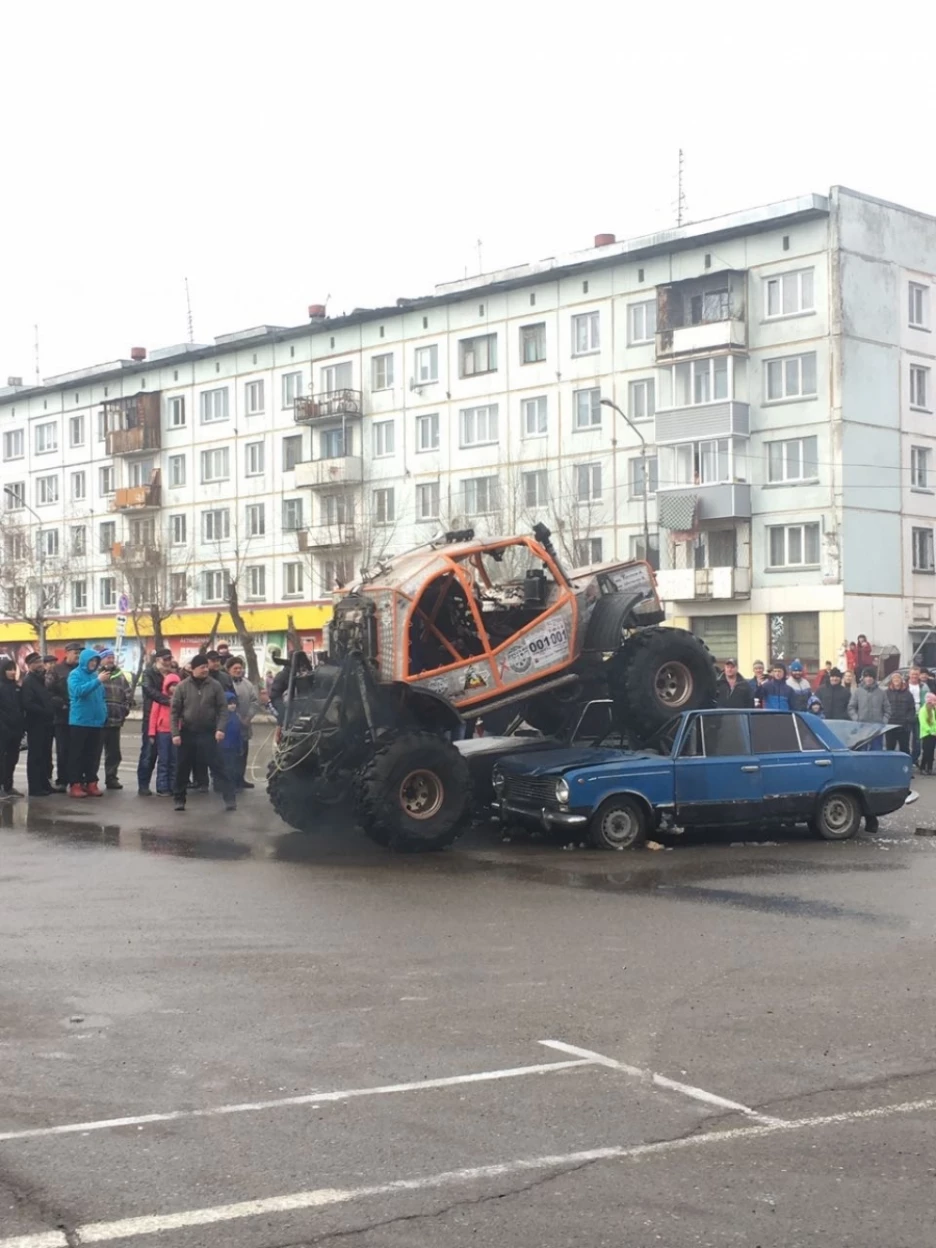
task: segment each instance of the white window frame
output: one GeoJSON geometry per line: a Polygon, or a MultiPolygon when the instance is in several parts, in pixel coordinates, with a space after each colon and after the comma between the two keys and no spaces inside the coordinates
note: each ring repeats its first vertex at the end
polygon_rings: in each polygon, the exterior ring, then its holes
{"type": "Polygon", "coordinates": [[[217,543],[230,539],[231,525],[230,509],[226,507],[205,509],[201,514],[201,527],[202,541],[206,543],[217,543]]]}
{"type": "Polygon", "coordinates": [[[261,477],[265,471],[265,440],[245,443],[245,477],[261,477]]]}
{"type": "Polygon", "coordinates": [[[691,443],[678,443],[671,448],[673,469],[672,474],[675,486],[726,484],[733,481],[733,438],[713,438],[691,443]],[[714,474],[709,476],[707,472],[714,465],[714,474]]]}
{"type": "Polygon", "coordinates": [[[578,505],[586,505],[601,501],[603,492],[602,473],[602,464],[597,462],[575,464],[574,471],[575,499],[578,505]]]}
{"type": "Polygon", "coordinates": [[[673,410],[707,406],[731,401],[733,396],[733,356],[723,355],[675,362],[664,371],[669,374],[670,403],[667,407],[673,410]],[[687,377],[689,401],[682,403],[678,381],[681,376],[687,377]],[[726,394],[716,395],[717,381],[723,374],[725,380],[726,394]],[[717,366],[724,363],[724,369],[717,366]],[[697,399],[697,394],[704,396],[697,399]]]}
{"type": "Polygon", "coordinates": [[[573,547],[573,561],[575,567],[588,567],[603,562],[603,539],[599,537],[589,537],[575,540],[573,547]]]}
{"type": "Polygon", "coordinates": [[[573,315],[571,319],[572,333],[572,356],[576,357],[599,353],[600,349],[600,311],[595,310],[590,312],[573,315]]]}
{"type": "Polygon", "coordinates": [[[170,524],[170,544],[176,546],[181,546],[187,543],[187,513],[172,513],[169,518],[170,524]]]}
{"type": "Polygon", "coordinates": [[[35,437],[35,455],[49,454],[58,451],[58,421],[46,421],[35,425],[34,429],[35,437]]]}
{"type": "Polygon", "coordinates": [[[116,493],[115,476],[114,466],[112,465],[103,465],[99,467],[99,475],[98,479],[99,491],[102,497],[108,497],[116,493]]]}
{"type": "Polygon", "coordinates": [[[799,569],[820,567],[821,558],[821,525],[817,522],[803,522],[805,523],[771,526],[766,527],[766,554],[768,570],[799,569]],[[775,532],[783,532],[784,559],[779,563],[772,562],[772,553],[773,539],[771,535],[775,532]],[[815,530],[816,550],[817,557],[815,561],[807,561],[807,530],[815,530]],[[792,560],[790,553],[794,533],[799,534],[798,539],[801,555],[800,560],[792,560]]]}
{"type": "Polygon", "coordinates": [[[383,458],[392,456],[395,452],[395,423],[393,419],[374,421],[372,428],[372,452],[374,458],[383,458]]]}
{"type": "Polygon", "coordinates": [[[58,528],[46,528],[39,530],[38,534],[40,550],[45,558],[58,558],[60,551],[60,536],[58,528]]]}
{"type": "Polygon", "coordinates": [[[417,387],[438,382],[439,378],[438,360],[439,356],[439,344],[430,344],[415,348],[414,355],[414,382],[417,387]]]}
{"type": "Polygon", "coordinates": [[[37,500],[36,505],[41,506],[58,504],[60,496],[59,477],[58,473],[37,477],[36,482],[37,500]]]}
{"type": "Polygon", "coordinates": [[[637,345],[654,342],[656,330],[657,301],[654,299],[628,304],[627,313],[628,345],[637,345]]]}
{"type": "Polygon", "coordinates": [[[628,382],[628,415],[632,421],[651,420],[655,415],[655,378],[641,378],[628,382]]]}
{"type": "Polygon", "coordinates": [[[265,384],[264,379],[255,379],[245,383],[245,414],[249,416],[261,414],[265,411],[265,384]]]}
{"type": "Polygon", "coordinates": [[[261,501],[247,504],[245,514],[246,537],[251,538],[257,538],[266,536],[265,513],[265,502],[261,501]]]}
{"type": "Polygon", "coordinates": [[[589,430],[600,428],[602,424],[602,416],[600,403],[601,393],[599,387],[590,387],[573,391],[574,417],[574,431],[589,430]],[[587,401],[587,410],[585,405],[587,401]]]}
{"type": "Polygon", "coordinates": [[[929,482],[930,474],[930,448],[914,445],[911,449],[911,465],[910,472],[912,489],[932,492],[929,482]]]}
{"type": "Polygon", "coordinates": [[[81,558],[86,556],[88,552],[87,526],[83,524],[70,526],[70,552],[72,556],[81,558]]]}
{"type": "Polygon", "coordinates": [[[768,405],[796,400],[816,398],[818,391],[818,369],[816,352],[806,352],[800,354],[769,358],[764,361],[763,379],[764,383],[763,404],[768,405]],[[779,392],[771,393],[772,389],[779,392]]]}
{"type": "Polygon", "coordinates": [[[321,367],[321,387],[324,395],[333,395],[352,388],[353,378],[353,361],[346,360],[321,367]]]}
{"type": "Polygon", "coordinates": [[[299,532],[305,528],[305,511],[302,497],[288,498],[282,500],[282,532],[299,532]]]}
{"type": "Polygon", "coordinates": [[[116,608],[117,600],[116,578],[113,576],[103,576],[99,578],[99,605],[101,609],[116,608]]]}
{"type": "Polygon", "coordinates": [[[395,489],[391,486],[375,488],[372,493],[374,523],[382,526],[395,524],[395,489]]]}
{"type": "Polygon", "coordinates": [[[302,370],[297,370],[281,375],[281,405],[284,410],[293,409],[297,400],[302,397],[302,370]]]}
{"type": "Polygon", "coordinates": [[[89,607],[88,582],[83,578],[78,580],[73,581],[71,585],[71,608],[74,613],[82,613],[87,611],[89,607]]]}
{"type": "Polygon", "coordinates": [[[490,514],[499,509],[499,478],[493,473],[461,480],[461,491],[463,502],[463,510],[468,517],[490,514]]]}
{"type": "Polygon", "coordinates": [[[534,469],[521,472],[521,482],[523,494],[523,504],[526,509],[546,507],[549,501],[549,484],[548,471],[544,469],[534,469]]]}
{"type": "Polygon", "coordinates": [[[225,573],[223,569],[209,569],[202,572],[202,598],[205,603],[220,603],[225,601],[226,597],[225,573]]]}
{"type": "Polygon", "coordinates": [[[496,444],[499,439],[499,411],[498,404],[489,404],[474,407],[462,408],[459,413],[460,447],[465,448],[496,444]]]}
{"type": "Polygon", "coordinates": [[[319,442],[320,459],[325,460],[341,459],[350,456],[353,434],[350,426],[346,425],[320,431],[319,442]]]}
{"type": "Polygon", "coordinates": [[[540,395],[521,400],[522,434],[524,439],[544,437],[548,434],[548,395],[540,395]]]}
{"type": "Polygon", "coordinates": [[[416,521],[438,520],[440,511],[440,481],[416,483],[416,521]],[[431,504],[428,508],[425,503],[431,504]]]}
{"type": "Polygon", "coordinates": [[[337,492],[323,495],[320,502],[320,514],[322,523],[329,526],[353,526],[355,519],[355,499],[352,494],[345,492],[337,492]]]}
{"type": "Polygon", "coordinates": [[[526,325],[520,327],[520,365],[543,362],[547,359],[546,324],[544,321],[526,325]]]}
{"type": "Polygon", "coordinates": [[[168,470],[167,472],[169,488],[183,488],[186,484],[187,474],[186,457],[183,453],[179,455],[170,455],[168,458],[168,470]]]}
{"type": "Polygon", "coordinates": [[[908,324],[911,328],[927,330],[929,326],[929,286],[925,284],[911,281],[908,285],[908,324]]]}
{"type": "Polygon", "coordinates": [[[284,598],[300,597],[304,592],[304,565],[299,561],[283,563],[283,572],[284,598]]]}
{"type": "Polygon", "coordinates": [[[3,500],[3,511],[17,511],[25,508],[26,482],[12,482],[2,486],[3,500]]]}
{"type": "Polygon", "coordinates": [[[98,553],[111,553],[116,542],[116,521],[103,521],[99,524],[98,553]]]}
{"type": "Polygon", "coordinates": [[[804,483],[818,481],[818,435],[808,435],[803,437],[768,441],[765,445],[767,464],[767,484],[775,484],[804,483]],[[815,466],[815,471],[807,474],[806,469],[808,465],[815,466]],[[810,448],[809,443],[815,444],[810,448]],[[809,455],[814,451],[811,459],[809,455]],[[775,452],[772,448],[778,448],[775,452]]]}
{"type": "Polygon", "coordinates": [[[658,457],[654,455],[633,457],[629,459],[628,472],[629,495],[633,498],[642,498],[644,494],[642,468],[645,463],[650,487],[647,497],[652,499],[656,495],[659,485],[659,472],[658,457]]]}
{"type": "Polygon", "coordinates": [[[459,378],[467,378],[498,372],[498,334],[493,332],[459,340],[459,378]]]}
{"type": "Polygon", "coordinates": [[[87,478],[85,470],[74,471],[70,474],[71,496],[71,501],[83,501],[87,499],[87,478]]]}
{"type": "Polygon", "coordinates": [[[932,527],[914,526],[911,531],[911,543],[912,569],[913,573],[930,574],[936,573],[936,557],[934,557],[934,536],[932,527]]]}
{"type": "Polygon", "coordinates": [[[302,462],[303,442],[302,433],[286,435],[282,440],[281,448],[282,462],[282,472],[295,471],[296,466],[302,462]],[[298,453],[292,465],[289,464],[294,448],[298,453]]]}
{"type": "Polygon", "coordinates": [[[776,320],[814,313],[816,309],[815,296],[815,271],[812,267],[777,274],[763,278],[763,307],[765,320],[776,320]],[[791,308],[785,309],[788,292],[790,296],[791,308]],[[771,312],[771,305],[775,302],[777,310],[771,312]]]}
{"type": "Polygon", "coordinates": [[[440,443],[440,426],[439,413],[428,413],[416,417],[416,453],[438,451],[440,443]]]}
{"type": "Polygon", "coordinates": [[[202,391],[200,395],[200,423],[204,425],[225,422],[229,417],[228,386],[223,386],[202,391]]]}
{"type": "Polygon", "coordinates": [[[185,396],[179,395],[168,398],[168,425],[169,429],[176,429],[185,428],[187,423],[186,418],[186,411],[185,396]]]}
{"type": "Polygon", "coordinates": [[[212,447],[201,450],[200,455],[200,480],[202,484],[211,484],[230,480],[230,447],[224,446],[222,447],[212,447]]]}
{"type": "Polygon", "coordinates": [[[266,597],[266,566],[262,564],[256,564],[247,566],[247,598],[254,601],[264,601],[266,597]]]}
{"type": "Polygon", "coordinates": [[[912,409],[922,411],[930,411],[930,368],[926,366],[912,363],[909,370],[909,402],[912,409]]]}
{"type": "Polygon", "coordinates": [[[69,444],[70,448],[74,449],[85,445],[86,431],[86,422],[85,415],[82,413],[68,417],[69,444]]]}
{"type": "Polygon", "coordinates": [[[374,392],[392,389],[394,385],[394,356],[391,351],[373,356],[371,360],[371,388],[374,392]]]}
{"type": "Polygon", "coordinates": [[[25,432],[23,427],[5,431],[3,435],[3,461],[11,461],[20,459],[25,457],[25,432]]]}

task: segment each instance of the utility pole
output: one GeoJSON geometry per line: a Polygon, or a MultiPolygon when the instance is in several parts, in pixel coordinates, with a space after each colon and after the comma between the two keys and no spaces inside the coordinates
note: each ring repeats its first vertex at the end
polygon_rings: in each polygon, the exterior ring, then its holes
{"type": "Polygon", "coordinates": [[[38,574],[37,629],[39,652],[44,655],[46,651],[44,564],[45,556],[42,540],[42,519],[34,509],[22,499],[18,493],[9,486],[3,486],[4,493],[15,499],[18,505],[24,507],[35,520],[38,526],[37,532],[38,550],[37,566],[38,574]]]}
{"type": "Polygon", "coordinates": [[[647,452],[646,441],[642,432],[616,403],[609,399],[601,398],[600,405],[607,406],[617,412],[639,438],[641,445],[641,461],[643,517],[644,557],[648,562],[650,558],[649,539],[648,505],[649,483],[647,468],[647,452]]]}
{"type": "Polygon", "coordinates": [[[187,309],[187,318],[188,340],[189,344],[194,344],[193,318],[188,278],[186,276],[184,280],[187,309]]]}
{"type": "Polygon", "coordinates": [[[35,380],[37,385],[41,384],[40,360],[39,339],[39,327],[36,323],[34,326],[34,350],[35,372],[35,380]]]}

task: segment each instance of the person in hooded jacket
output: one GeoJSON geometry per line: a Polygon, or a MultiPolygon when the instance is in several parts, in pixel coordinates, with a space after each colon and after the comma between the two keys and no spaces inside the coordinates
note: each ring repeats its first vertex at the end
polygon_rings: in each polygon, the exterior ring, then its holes
{"type": "Polygon", "coordinates": [[[48,796],[54,792],[51,786],[52,764],[52,747],[54,732],[55,709],[51,693],[47,685],[42,656],[33,652],[25,658],[27,673],[22,683],[22,703],[25,719],[27,738],[27,770],[28,792],[31,797],[48,796]]]}
{"type": "Polygon", "coordinates": [[[0,661],[0,797],[23,796],[14,786],[14,771],[18,761],[25,724],[21,700],[21,692],[17,679],[17,667],[14,659],[4,656],[0,661]]]}
{"type": "Polygon", "coordinates": [[[109,678],[109,673],[99,670],[100,654],[93,649],[85,648],[68,678],[69,712],[69,796],[76,798],[103,795],[98,785],[98,771],[103,743],[102,730],[106,724],[107,712],[104,684],[109,678]]]}
{"type": "Polygon", "coordinates": [[[906,686],[900,673],[896,672],[890,677],[885,691],[888,723],[896,726],[895,730],[888,734],[886,740],[886,749],[902,751],[909,754],[911,750],[911,733],[913,724],[919,714],[913,695],[906,686]]]}
{"type": "Polygon", "coordinates": [[[834,668],[830,670],[828,683],[820,687],[816,694],[822,705],[824,718],[832,720],[843,720],[849,718],[848,709],[851,696],[851,690],[843,684],[843,677],[840,669],[834,668]]]}
{"type": "Polygon", "coordinates": [[[776,661],[771,670],[771,678],[763,683],[760,687],[760,695],[763,700],[763,709],[790,711],[794,691],[787,682],[787,670],[785,664],[776,661]]]}
{"type": "Polygon", "coordinates": [[[805,710],[813,690],[811,684],[805,675],[803,665],[798,659],[794,659],[790,666],[787,682],[793,693],[790,701],[791,709],[798,710],[805,710]]]}

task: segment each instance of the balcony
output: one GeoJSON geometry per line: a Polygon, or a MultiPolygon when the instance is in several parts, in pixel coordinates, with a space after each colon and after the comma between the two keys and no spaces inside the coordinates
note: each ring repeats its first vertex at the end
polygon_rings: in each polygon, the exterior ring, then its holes
{"type": "Polygon", "coordinates": [[[110,511],[139,510],[149,508],[158,508],[161,504],[161,495],[160,472],[156,470],[149,484],[117,489],[110,502],[110,511]]]}
{"type": "Polygon", "coordinates": [[[152,545],[125,543],[114,543],[110,549],[111,562],[121,564],[129,564],[141,566],[158,557],[152,545]]]}
{"type": "Polygon", "coordinates": [[[300,550],[352,548],[358,545],[359,537],[356,525],[352,523],[337,522],[333,524],[322,524],[313,526],[305,531],[304,544],[300,542],[300,550]]]}
{"type": "Polygon", "coordinates": [[[656,334],[656,357],[658,361],[696,354],[707,354],[721,350],[747,350],[746,322],[738,319],[725,320],[684,326],[662,331],[656,334]]]}
{"type": "Polygon", "coordinates": [[[730,600],[750,597],[751,587],[751,573],[750,568],[712,567],[695,569],[670,569],[657,571],[656,576],[659,594],[665,601],[730,600]]]}
{"type": "Polygon", "coordinates": [[[294,418],[297,423],[306,423],[362,417],[362,391],[349,389],[341,389],[308,397],[296,399],[294,407],[294,418]]]}
{"type": "Polygon", "coordinates": [[[329,459],[320,459],[297,464],[295,468],[295,487],[321,488],[338,487],[361,484],[363,477],[363,465],[361,456],[346,456],[329,459]]]}
{"type": "Polygon", "coordinates": [[[108,456],[128,455],[142,452],[159,450],[161,445],[160,427],[144,425],[130,428],[124,428],[108,431],[106,437],[106,447],[108,456]]]}
{"type": "Polygon", "coordinates": [[[657,312],[656,356],[659,361],[723,350],[744,351],[747,346],[745,311],[746,272],[723,270],[703,277],[671,283],[658,288],[657,312]]]}
{"type": "Polygon", "coordinates": [[[657,493],[658,524],[663,528],[676,531],[691,532],[696,530],[700,522],[730,519],[751,519],[751,486],[747,483],[737,482],[706,485],[693,485],[670,488],[660,486],[657,493]]]}
{"type": "Polygon", "coordinates": [[[104,403],[101,410],[105,422],[107,455],[126,455],[161,449],[161,429],[160,416],[161,392],[141,392],[132,396],[110,400],[104,403]]]}
{"type": "Polygon", "coordinates": [[[750,413],[748,404],[732,400],[723,400],[716,402],[694,406],[664,409],[656,411],[654,438],[657,445],[696,441],[736,436],[747,437],[750,432],[750,413]]]}

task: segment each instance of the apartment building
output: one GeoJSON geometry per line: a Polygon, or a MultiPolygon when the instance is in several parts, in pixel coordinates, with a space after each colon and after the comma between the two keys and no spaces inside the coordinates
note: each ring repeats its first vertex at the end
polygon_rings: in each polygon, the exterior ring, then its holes
{"type": "MultiPolygon", "coordinates": [[[[35,600],[40,553],[46,582],[60,587],[58,635],[108,636],[121,596],[171,607],[166,633],[197,636],[225,605],[232,576],[251,627],[270,633],[285,630],[287,618],[317,636],[332,588],[362,566],[464,524],[489,534],[547,521],[568,564],[649,556],[671,619],[703,635],[720,658],[800,657],[814,668],[860,632],[907,655],[923,646],[936,659],[933,607],[936,463],[934,452],[932,299],[936,268],[936,220],[838,187],[827,196],[811,195],[623,242],[602,234],[584,251],[442,285],[430,296],[332,318],[313,305],[307,323],[290,328],[263,325],[202,344],[132,352],[130,359],[0,390],[0,521],[4,542],[0,581],[8,618],[35,600]]],[[[0,626],[0,642],[29,633],[16,619],[0,626]]]]}

